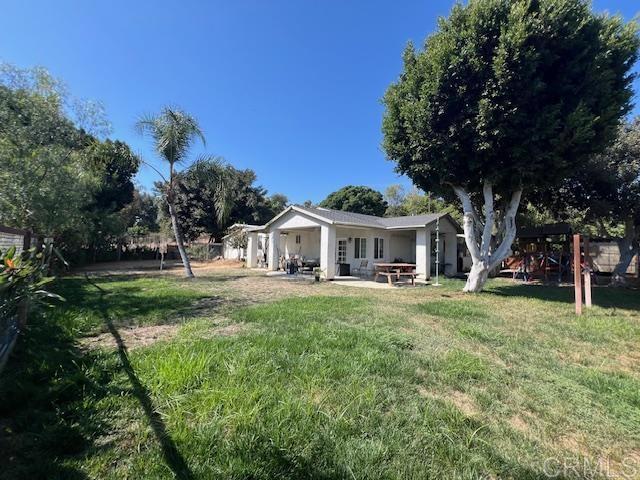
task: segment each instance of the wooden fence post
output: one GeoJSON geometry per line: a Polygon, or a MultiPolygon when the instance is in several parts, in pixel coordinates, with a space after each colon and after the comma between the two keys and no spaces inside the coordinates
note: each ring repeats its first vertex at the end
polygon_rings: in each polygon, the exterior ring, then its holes
{"type": "Polygon", "coordinates": [[[31,232],[27,230],[27,231],[24,232],[23,237],[23,251],[28,251],[31,247],[31,232]]]}
{"type": "Polygon", "coordinates": [[[592,263],[590,253],[589,237],[585,236],[583,239],[583,248],[585,261],[584,282],[585,301],[585,305],[588,309],[592,307],[592,298],[591,281],[592,263]]]}
{"type": "Polygon", "coordinates": [[[580,234],[574,234],[573,239],[573,244],[574,256],[573,260],[574,268],[574,283],[575,305],[575,311],[577,315],[582,315],[582,292],[581,277],[582,279],[581,270],[581,255],[580,234]]]}

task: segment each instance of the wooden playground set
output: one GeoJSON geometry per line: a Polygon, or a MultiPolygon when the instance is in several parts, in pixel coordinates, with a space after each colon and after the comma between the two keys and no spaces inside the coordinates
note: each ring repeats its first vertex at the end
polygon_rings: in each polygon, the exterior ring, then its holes
{"type": "MultiPolygon", "coordinates": [[[[527,283],[535,282],[552,283],[572,283],[574,272],[573,266],[576,261],[574,241],[574,233],[568,224],[558,223],[538,227],[520,228],[514,247],[514,253],[504,261],[500,271],[500,275],[509,275],[515,280],[521,280],[527,283]]],[[[602,282],[609,283],[609,279],[619,257],[619,251],[616,242],[610,239],[591,239],[587,236],[581,235],[580,252],[580,263],[582,270],[589,269],[594,283],[602,282]]],[[[632,277],[638,277],[640,273],[640,258],[636,257],[628,269],[627,274],[632,277]]]]}

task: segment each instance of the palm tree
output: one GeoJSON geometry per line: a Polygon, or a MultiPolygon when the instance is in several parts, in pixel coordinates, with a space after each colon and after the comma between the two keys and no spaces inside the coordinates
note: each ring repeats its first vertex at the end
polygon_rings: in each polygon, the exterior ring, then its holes
{"type": "MultiPolygon", "coordinates": [[[[185,161],[191,147],[196,139],[200,139],[205,145],[205,138],[196,119],[182,110],[165,106],[158,115],[146,116],[141,118],[136,124],[137,131],[142,135],[147,134],[153,139],[155,148],[159,156],[169,164],[169,175],[165,197],[167,202],[173,231],[180,255],[185,269],[185,273],[188,278],[193,278],[194,276],[185,247],[182,233],[175,210],[176,172],[176,165],[185,161]]],[[[221,221],[228,211],[225,199],[227,194],[221,194],[219,202],[223,206],[217,210],[216,214],[221,221]]],[[[217,190],[224,193],[225,185],[219,185],[217,190]]]]}

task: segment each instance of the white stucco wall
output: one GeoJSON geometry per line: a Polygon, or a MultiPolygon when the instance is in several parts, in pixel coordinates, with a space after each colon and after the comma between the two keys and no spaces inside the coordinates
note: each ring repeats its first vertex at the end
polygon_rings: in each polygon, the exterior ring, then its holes
{"type": "MultiPolygon", "coordinates": [[[[457,231],[455,227],[450,221],[445,218],[440,220],[440,250],[439,254],[440,260],[440,274],[453,275],[457,272],[457,231]]],[[[431,240],[431,263],[430,270],[432,274],[435,270],[436,231],[436,225],[432,224],[427,227],[431,240]]]]}
{"type": "Polygon", "coordinates": [[[414,229],[413,231],[397,232],[390,233],[390,248],[389,257],[392,261],[397,258],[409,263],[415,263],[416,259],[416,233],[414,229]]]}
{"type": "Polygon", "coordinates": [[[397,258],[402,258],[405,262],[414,263],[416,254],[415,243],[415,230],[405,231],[392,231],[381,229],[364,229],[358,228],[336,227],[336,239],[347,239],[347,263],[349,263],[352,270],[360,267],[362,260],[368,260],[367,269],[373,271],[375,262],[390,262],[397,258]],[[366,258],[355,258],[355,238],[366,238],[366,258]],[[384,239],[383,257],[378,259],[374,258],[374,238],[380,238],[384,239]]]}
{"type": "Polygon", "coordinates": [[[321,259],[320,239],[321,237],[321,227],[329,225],[327,223],[298,211],[290,210],[269,226],[269,268],[275,271],[278,267],[278,259],[282,256],[286,257],[300,255],[306,258],[321,259]],[[300,235],[301,240],[300,244],[296,244],[296,235],[300,235]]]}
{"type": "Polygon", "coordinates": [[[297,230],[291,230],[286,232],[289,234],[283,236],[282,246],[283,254],[287,257],[298,255],[299,256],[310,259],[320,259],[320,228],[318,227],[313,229],[297,230]],[[300,238],[300,244],[296,243],[296,238],[299,234],[300,238]]]}
{"type": "Polygon", "coordinates": [[[222,243],[223,243],[223,258],[228,259],[235,260],[245,258],[246,254],[245,249],[241,248],[236,248],[232,247],[230,239],[224,239],[222,243]]]}

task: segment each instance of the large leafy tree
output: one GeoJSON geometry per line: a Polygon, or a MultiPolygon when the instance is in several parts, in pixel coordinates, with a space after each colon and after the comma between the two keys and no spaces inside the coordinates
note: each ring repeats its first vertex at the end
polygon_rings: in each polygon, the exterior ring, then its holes
{"type": "Polygon", "coordinates": [[[142,236],[151,232],[155,232],[159,231],[158,216],[159,216],[158,203],[158,197],[138,189],[134,189],[132,201],[121,210],[119,214],[127,228],[127,234],[131,236],[142,236]]]}
{"type": "Polygon", "coordinates": [[[594,226],[594,230],[601,235],[618,237],[620,260],[613,271],[612,282],[616,285],[625,284],[625,274],[634,255],[639,252],[640,234],[640,116],[634,120],[620,126],[616,139],[603,153],[593,156],[564,181],[560,187],[547,192],[552,211],[561,219],[567,221],[579,218],[583,224],[594,226]]]}
{"type": "Polygon", "coordinates": [[[384,148],[389,158],[397,163],[398,171],[409,176],[419,188],[446,197],[457,196],[463,207],[465,241],[474,261],[464,291],[480,292],[492,270],[508,255],[516,233],[515,219],[522,196],[558,183],[593,154],[602,151],[614,138],[620,118],[630,110],[632,76],[630,69],[637,57],[639,43],[636,23],[625,24],[620,18],[594,14],[585,0],[470,0],[468,4],[456,4],[448,17],[440,20],[437,31],[426,40],[423,50],[417,53],[411,44],[404,52],[404,68],[398,80],[390,86],[384,97],[386,110],[383,122],[384,148]]]}
{"type": "Polygon", "coordinates": [[[385,199],[388,205],[385,216],[389,217],[396,216],[419,215],[433,213],[448,213],[457,221],[461,223],[462,219],[457,205],[450,203],[439,197],[434,195],[430,192],[424,193],[419,192],[416,188],[412,188],[408,193],[401,185],[395,184],[389,186],[385,192],[385,199]]]}
{"type": "Polygon", "coordinates": [[[219,157],[201,157],[177,176],[174,201],[179,224],[186,239],[193,240],[203,234],[213,237],[219,232],[223,231],[229,216],[233,203],[235,181],[233,168],[225,164],[219,157]]]}
{"type": "Polygon", "coordinates": [[[609,207],[610,216],[613,221],[624,225],[624,234],[618,241],[620,252],[620,260],[613,272],[613,284],[624,284],[626,272],[634,255],[640,254],[640,118],[636,118],[634,122],[621,126],[618,138],[614,143],[604,154],[597,156],[594,162],[596,171],[607,173],[608,195],[604,198],[609,207]]]}
{"type": "Polygon", "coordinates": [[[125,227],[116,214],[125,205],[131,201],[133,188],[132,179],[138,168],[138,159],[124,142],[100,139],[110,131],[100,103],[79,101],[70,96],[63,84],[42,68],[20,69],[7,64],[0,64],[0,222],[52,237],[72,263],[83,257],[79,254],[88,246],[100,244],[110,247],[112,238],[121,236],[125,227]]]}
{"type": "Polygon", "coordinates": [[[54,238],[59,247],[63,248],[71,261],[77,258],[76,253],[84,247],[92,233],[92,206],[98,202],[97,196],[104,186],[103,168],[92,160],[92,151],[103,143],[94,135],[107,133],[108,125],[95,102],[84,108],[82,102],[70,96],[62,83],[53,77],[45,69],[19,69],[8,64],[0,64],[0,222],[16,227],[28,229],[54,238]]]}
{"type": "Polygon", "coordinates": [[[139,157],[134,154],[125,142],[108,140],[92,142],[85,150],[84,154],[89,169],[93,171],[98,181],[93,197],[86,208],[91,226],[88,242],[94,261],[99,249],[110,250],[114,244],[119,245],[124,237],[128,226],[125,222],[126,218],[119,213],[134,200],[134,189],[133,179],[139,168],[139,157]]]}
{"type": "Polygon", "coordinates": [[[349,185],[329,194],[326,199],[319,204],[320,207],[357,213],[378,216],[383,216],[387,208],[387,204],[381,193],[369,187],[363,186],[355,186],[349,185]]]}
{"type": "MultiPolygon", "coordinates": [[[[194,277],[189,258],[184,245],[184,239],[176,208],[176,197],[178,185],[178,176],[177,167],[186,161],[191,148],[198,138],[205,144],[204,135],[196,119],[180,109],[165,107],[159,114],[143,117],[136,123],[136,127],[140,133],[149,135],[153,140],[156,153],[169,165],[169,174],[162,189],[168,209],[173,232],[185,271],[186,276],[190,278],[194,277]]],[[[220,201],[212,213],[222,219],[227,213],[225,202],[220,201]]],[[[211,187],[221,192],[228,187],[222,183],[216,183],[211,187]]],[[[194,164],[194,168],[198,168],[206,163],[206,157],[194,164]]],[[[214,183],[219,179],[210,178],[214,183]]]]}
{"type": "Polygon", "coordinates": [[[220,238],[230,225],[236,223],[264,224],[283,209],[288,201],[284,195],[276,194],[269,197],[263,187],[255,184],[257,175],[251,169],[239,170],[226,163],[220,158],[212,158],[195,163],[178,175],[175,200],[178,219],[186,239],[194,239],[201,235],[206,234],[213,238],[220,238]],[[227,212],[221,218],[215,212],[220,210],[222,200],[227,212]],[[219,185],[225,185],[224,191],[220,191],[219,185]]]}
{"type": "Polygon", "coordinates": [[[30,229],[38,233],[54,237],[60,242],[63,233],[73,228],[83,229],[84,208],[92,199],[92,194],[99,181],[86,167],[82,153],[89,140],[77,130],[62,110],[58,96],[53,92],[46,97],[34,90],[21,89],[17,90],[0,85],[0,222],[16,227],[30,229]]]}

